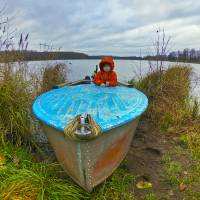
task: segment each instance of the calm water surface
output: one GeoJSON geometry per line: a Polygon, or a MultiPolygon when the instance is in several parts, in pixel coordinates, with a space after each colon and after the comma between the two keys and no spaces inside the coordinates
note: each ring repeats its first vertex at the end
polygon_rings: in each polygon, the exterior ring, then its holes
{"type": "MultiPolygon", "coordinates": [[[[65,60],[63,61],[33,61],[28,63],[29,66],[31,71],[35,71],[39,70],[43,67],[53,64],[58,63],[65,63],[68,67],[70,69],[70,73],[67,76],[68,80],[70,81],[74,81],[82,79],[87,75],[91,76],[95,70],[95,66],[101,61],[99,60],[65,60]]],[[[127,81],[133,78],[137,79],[138,77],[146,75],[149,71],[149,65],[148,61],[143,61],[121,60],[115,60],[115,71],[117,72],[119,81],[127,81]]],[[[191,92],[200,99],[200,81],[197,79],[200,78],[200,64],[186,64],[190,66],[191,66],[193,70],[192,85],[193,87],[191,92]]],[[[176,64],[177,63],[168,62],[164,62],[164,67],[167,68],[171,66],[176,64]]]]}

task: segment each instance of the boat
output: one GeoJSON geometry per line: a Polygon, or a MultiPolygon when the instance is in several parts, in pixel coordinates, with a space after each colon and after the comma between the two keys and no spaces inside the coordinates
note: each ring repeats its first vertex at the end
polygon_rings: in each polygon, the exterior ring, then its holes
{"type": "MultiPolygon", "coordinates": [[[[126,84],[120,83],[115,87],[99,87],[87,80],[86,80],[62,84],[47,92],[37,97],[32,107],[33,113],[40,121],[49,141],[53,148],[56,156],[59,162],[68,175],[80,186],[87,191],[92,192],[93,188],[101,183],[110,176],[119,165],[125,157],[130,147],[138,123],[140,116],[146,111],[148,104],[148,99],[142,92],[126,84]],[[101,131],[101,133],[94,137],[86,137],[87,134],[74,138],[65,134],[65,128],[68,127],[77,116],[85,116],[89,114],[99,127],[101,131]]],[[[83,134],[79,130],[79,135],[83,134]]]]}

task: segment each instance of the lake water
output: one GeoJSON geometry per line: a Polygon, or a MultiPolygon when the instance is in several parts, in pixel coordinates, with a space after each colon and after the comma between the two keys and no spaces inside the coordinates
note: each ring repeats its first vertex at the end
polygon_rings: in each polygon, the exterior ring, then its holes
{"type": "MultiPolygon", "coordinates": [[[[32,61],[27,64],[30,66],[31,71],[36,71],[43,67],[45,67],[48,65],[61,63],[65,63],[68,67],[70,69],[70,73],[66,76],[69,81],[74,81],[82,79],[87,75],[91,76],[95,70],[95,66],[101,61],[99,60],[66,60],[64,61],[32,61]]],[[[146,75],[149,71],[149,62],[147,61],[123,60],[115,60],[115,71],[117,72],[119,81],[127,81],[133,78],[136,79],[140,76],[142,76],[146,75]]],[[[193,85],[192,93],[200,98],[200,64],[189,64],[184,63],[184,65],[188,65],[192,67],[194,76],[193,75],[192,82],[192,87],[193,85]]],[[[164,62],[164,67],[167,68],[174,65],[179,63],[169,62],[164,62]]],[[[153,65],[155,65],[155,62],[152,62],[153,65]]]]}

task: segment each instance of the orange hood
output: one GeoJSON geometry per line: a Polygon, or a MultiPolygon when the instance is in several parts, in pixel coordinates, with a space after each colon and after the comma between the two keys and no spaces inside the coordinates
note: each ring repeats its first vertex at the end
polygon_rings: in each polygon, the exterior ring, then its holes
{"type": "Polygon", "coordinates": [[[112,58],[110,57],[106,57],[102,58],[102,59],[99,64],[100,70],[103,71],[103,66],[106,62],[107,63],[111,66],[111,71],[115,70],[114,69],[114,62],[112,58]]]}

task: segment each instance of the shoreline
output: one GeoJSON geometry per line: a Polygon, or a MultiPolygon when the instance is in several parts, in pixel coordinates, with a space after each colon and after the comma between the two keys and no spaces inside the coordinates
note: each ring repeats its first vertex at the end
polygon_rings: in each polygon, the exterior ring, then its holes
{"type": "MultiPolygon", "coordinates": [[[[34,62],[51,61],[63,61],[80,60],[99,60],[102,58],[67,58],[65,59],[46,59],[30,60],[22,60],[8,61],[4,62],[6,61],[0,61],[0,64],[8,63],[25,62],[34,62]]],[[[121,58],[114,58],[115,60],[128,61],[126,60],[131,61],[148,61],[157,62],[157,60],[140,59],[129,59],[123,58],[125,59],[121,58]]],[[[191,62],[177,61],[167,60],[163,60],[165,61],[161,61],[164,62],[178,63],[183,64],[198,64],[196,65],[200,64],[200,60],[199,62],[191,62]]],[[[158,60],[159,62],[162,60],[158,60]]]]}
{"type": "Polygon", "coordinates": [[[28,51],[0,51],[0,63],[13,62],[20,62],[39,61],[43,61],[58,60],[62,61],[63,60],[97,60],[101,59],[106,56],[110,56],[116,60],[127,60],[150,61],[169,62],[193,64],[200,64],[200,60],[186,60],[175,58],[171,59],[167,59],[166,57],[162,59],[156,58],[156,56],[147,56],[143,57],[139,56],[125,56],[105,55],[96,55],[96,56],[83,53],[79,52],[48,52],[28,51]]]}

